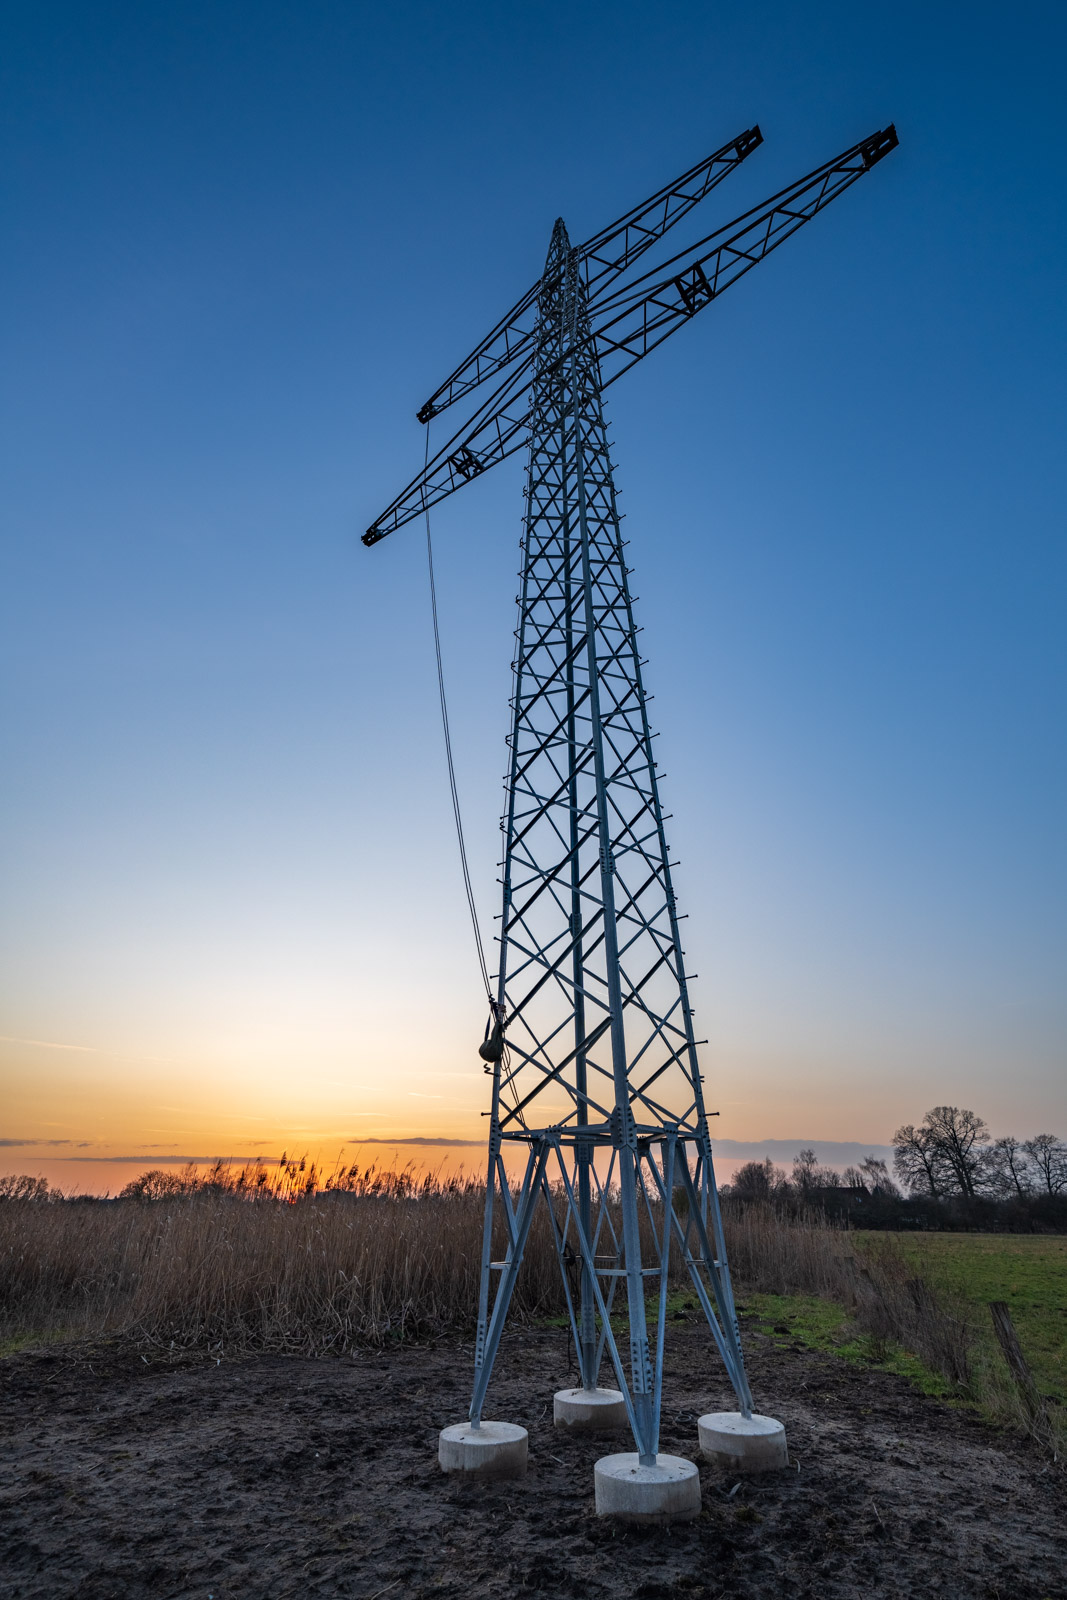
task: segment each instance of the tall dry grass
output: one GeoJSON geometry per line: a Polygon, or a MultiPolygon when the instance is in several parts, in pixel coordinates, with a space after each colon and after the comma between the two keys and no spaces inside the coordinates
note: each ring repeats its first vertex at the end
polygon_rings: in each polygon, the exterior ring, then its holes
{"type": "MultiPolygon", "coordinates": [[[[477,1301],[484,1191],[482,1182],[351,1167],[323,1179],[307,1162],[284,1161],[277,1167],[216,1168],[211,1173],[143,1174],[115,1202],[75,1204],[14,1192],[0,1202],[0,1336],[123,1335],[158,1347],[334,1353],[358,1346],[470,1328],[477,1301]]],[[[913,1272],[891,1240],[860,1252],[852,1235],[817,1216],[784,1216],[769,1206],[753,1205],[726,1212],[728,1256],[737,1282],[753,1291],[818,1295],[846,1307],[858,1327],[877,1340],[902,1344],[962,1391],[971,1377],[971,1335],[964,1316],[913,1272]]],[[[542,1207],[531,1234],[512,1309],[520,1319],[561,1313],[565,1306],[551,1225],[542,1207]]]]}
{"type": "MultiPolygon", "coordinates": [[[[471,1330],[477,1303],[484,1193],[482,1181],[350,1168],[324,1178],[303,1161],[276,1166],[141,1176],[116,1201],[78,1204],[0,1178],[0,1346],[65,1337],[120,1337],[147,1349],[336,1354],[358,1347],[471,1330]]],[[[784,1215],[768,1204],[727,1208],[724,1223],[731,1269],[740,1291],[813,1295],[835,1302],[877,1346],[902,1346],[945,1380],[955,1393],[982,1399],[991,1414],[1019,1422],[1017,1398],[984,1356],[965,1307],[920,1278],[891,1238],[862,1244],[818,1215],[784,1215]]],[[[541,1207],[529,1240],[511,1314],[520,1320],[561,1314],[565,1306],[551,1223],[541,1207]]],[[[672,1276],[681,1285],[685,1272],[676,1258],[672,1276]]]]}
{"type": "MultiPolygon", "coordinates": [[[[190,1175],[145,1199],[134,1193],[108,1203],[74,1204],[13,1199],[0,1202],[0,1338],[121,1335],[158,1347],[323,1354],[467,1327],[477,1302],[484,1186],[475,1180],[415,1180],[410,1173],[388,1174],[371,1169],[329,1189],[293,1195],[273,1174],[249,1186],[242,1174],[198,1181],[190,1175]]],[[[542,1212],[532,1234],[513,1306],[519,1318],[553,1313],[563,1302],[550,1223],[542,1212]]]]}
{"type": "Polygon", "coordinates": [[[889,1237],[860,1245],[850,1231],[829,1225],[819,1212],[785,1217],[770,1205],[752,1205],[728,1211],[724,1221],[731,1270],[741,1283],[760,1293],[813,1295],[835,1302],[848,1312],[858,1330],[870,1335],[877,1345],[901,1345],[961,1393],[967,1392],[973,1377],[974,1335],[965,1305],[918,1276],[897,1243],[889,1237]]]}
{"type": "Polygon", "coordinates": [[[944,1380],[952,1396],[977,1402],[987,1418],[1029,1434],[1036,1444],[1058,1461],[1067,1457],[1067,1419],[1045,1409],[1036,1415],[1002,1359],[991,1351],[988,1330],[977,1325],[982,1310],[919,1275],[898,1242],[889,1236],[860,1241],[848,1229],[830,1226],[819,1213],[784,1216],[768,1205],[728,1208],[724,1220],[728,1253],[734,1278],[752,1292],[813,1295],[835,1303],[848,1313],[852,1331],[870,1335],[872,1357],[884,1357],[893,1348],[903,1349],[944,1380]]]}

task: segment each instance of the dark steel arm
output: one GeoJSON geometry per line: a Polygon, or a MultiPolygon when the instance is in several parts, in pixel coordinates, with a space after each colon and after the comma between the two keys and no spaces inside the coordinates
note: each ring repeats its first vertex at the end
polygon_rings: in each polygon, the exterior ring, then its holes
{"type": "MultiPolygon", "coordinates": [[[[762,260],[887,155],[899,143],[893,125],[869,137],[707,239],[690,250],[596,306],[591,334],[605,388],[762,260]]],[[[518,367],[363,535],[364,544],[374,544],[522,446],[526,437],[533,358],[532,347],[518,367]]]]}
{"type": "Polygon", "coordinates": [[[518,366],[465,424],[431,459],[423,470],[400,494],[362,537],[363,544],[371,546],[510,454],[523,444],[529,419],[529,393],[533,378],[534,353],[532,347],[518,366]]]}
{"type": "Polygon", "coordinates": [[[608,386],[820,212],[899,144],[895,128],[891,124],[765,203],[598,305],[593,341],[600,366],[602,388],[608,386]]]}
{"type": "MultiPolygon", "coordinates": [[[[588,292],[624,272],[742,162],[763,140],[758,126],[744,132],[579,247],[579,257],[588,292]]],[[[530,348],[537,320],[537,301],[542,285],[539,280],[417,412],[419,422],[427,422],[530,348]]]]}

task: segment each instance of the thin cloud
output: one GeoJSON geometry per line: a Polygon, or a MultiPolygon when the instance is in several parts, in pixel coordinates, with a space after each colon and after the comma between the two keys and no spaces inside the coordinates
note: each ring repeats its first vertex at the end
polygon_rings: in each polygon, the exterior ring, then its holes
{"type": "Polygon", "coordinates": [[[0,1042],[8,1042],[40,1048],[81,1053],[105,1054],[113,1060],[136,1063],[147,1062],[166,1065],[181,1065],[179,1058],[167,1058],[139,1053],[135,1054],[125,1054],[109,1050],[104,1047],[94,1047],[51,1041],[46,1041],[15,1036],[0,1035],[0,1042]]]}
{"type": "Polygon", "coordinates": [[[261,1157],[216,1155],[160,1154],[151,1150],[147,1153],[135,1155],[126,1154],[82,1156],[64,1156],[56,1159],[73,1162],[114,1163],[151,1165],[174,1164],[213,1165],[217,1162],[240,1165],[255,1159],[270,1161],[280,1160],[277,1156],[261,1157]]]}
{"type": "Polygon", "coordinates": [[[101,1053],[97,1047],[88,1047],[79,1045],[10,1036],[0,1035],[0,1041],[16,1043],[42,1048],[87,1053],[101,1053]]]}
{"type": "Polygon", "coordinates": [[[416,1146],[439,1146],[484,1148],[485,1140],[458,1139],[454,1138],[418,1136],[391,1138],[349,1136],[348,1142],[352,1144],[395,1146],[401,1145],[416,1146]]]}
{"type": "Polygon", "coordinates": [[[93,1141],[77,1141],[69,1139],[55,1138],[48,1139],[38,1138],[25,1139],[13,1138],[0,1138],[0,1147],[9,1148],[18,1148],[34,1146],[56,1147],[63,1146],[68,1146],[76,1148],[91,1148],[93,1141]]]}
{"type": "MultiPolygon", "coordinates": [[[[257,1159],[269,1163],[281,1160],[277,1155],[251,1157],[247,1155],[160,1154],[152,1151],[141,1154],[92,1155],[83,1156],[65,1155],[56,1159],[70,1162],[156,1165],[171,1164],[214,1165],[217,1161],[241,1165],[257,1159]]],[[[414,1136],[389,1139],[374,1137],[349,1136],[346,1143],[354,1146],[373,1145],[390,1147],[407,1146],[485,1148],[485,1140],[414,1136]]]]}

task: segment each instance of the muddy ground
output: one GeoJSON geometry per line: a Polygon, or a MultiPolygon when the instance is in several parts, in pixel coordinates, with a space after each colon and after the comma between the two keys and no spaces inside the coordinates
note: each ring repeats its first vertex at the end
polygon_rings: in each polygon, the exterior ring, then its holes
{"type": "MultiPolygon", "coordinates": [[[[628,1530],[593,1517],[593,1462],[619,1444],[563,1435],[551,1427],[551,1394],[575,1381],[565,1332],[513,1330],[501,1351],[487,1414],[520,1422],[530,1430],[530,1471],[524,1481],[478,1487],[441,1476],[436,1464],[436,1432],[466,1413],[470,1349],[454,1343],[332,1360],[156,1361],[101,1347],[23,1353],[0,1361],[0,1592],[9,1600],[281,1600],[308,1597],[580,1596],[843,1600],[906,1600],[938,1594],[949,1600],[1062,1600],[1067,1594],[1067,1505],[1063,1477],[1018,1441],[917,1393],[906,1381],[748,1334],[751,1379],[761,1408],[786,1420],[792,1468],[737,1487],[702,1467],[704,1509],[698,1521],[664,1530],[628,1530]]],[[[666,1363],[663,1450],[696,1457],[696,1416],[732,1404],[701,1327],[674,1323],[666,1363]]]]}

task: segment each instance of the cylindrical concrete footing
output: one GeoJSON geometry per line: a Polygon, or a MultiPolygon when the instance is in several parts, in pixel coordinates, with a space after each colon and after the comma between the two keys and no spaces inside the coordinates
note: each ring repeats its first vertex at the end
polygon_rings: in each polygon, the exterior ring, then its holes
{"type": "Polygon", "coordinates": [[[453,1425],[442,1430],[439,1437],[439,1463],[442,1471],[489,1479],[519,1478],[526,1474],[528,1453],[528,1432],[520,1426],[497,1421],[483,1421],[477,1430],[469,1422],[453,1425]]]}
{"type": "Polygon", "coordinates": [[[785,1430],[782,1423],[772,1418],[756,1414],[747,1419],[735,1412],[707,1414],[698,1419],[699,1448],[704,1459],[713,1465],[731,1473],[752,1474],[779,1469],[789,1466],[785,1430]]]}
{"type": "Polygon", "coordinates": [[[595,1507],[597,1516],[614,1516],[633,1523],[662,1524],[696,1518],[702,1509],[698,1469],[693,1462],[676,1456],[659,1454],[655,1466],[641,1466],[637,1453],[629,1452],[604,1457],[594,1467],[595,1507]]]}
{"type": "Polygon", "coordinates": [[[553,1414],[555,1427],[594,1433],[613,1431],[626,1428],[628,1421],[625,1400],[622,1393],[616,1389],[598,1388],[591,1390],[576,1388],[559,1391],[554,1395],[553,1414]]]}

